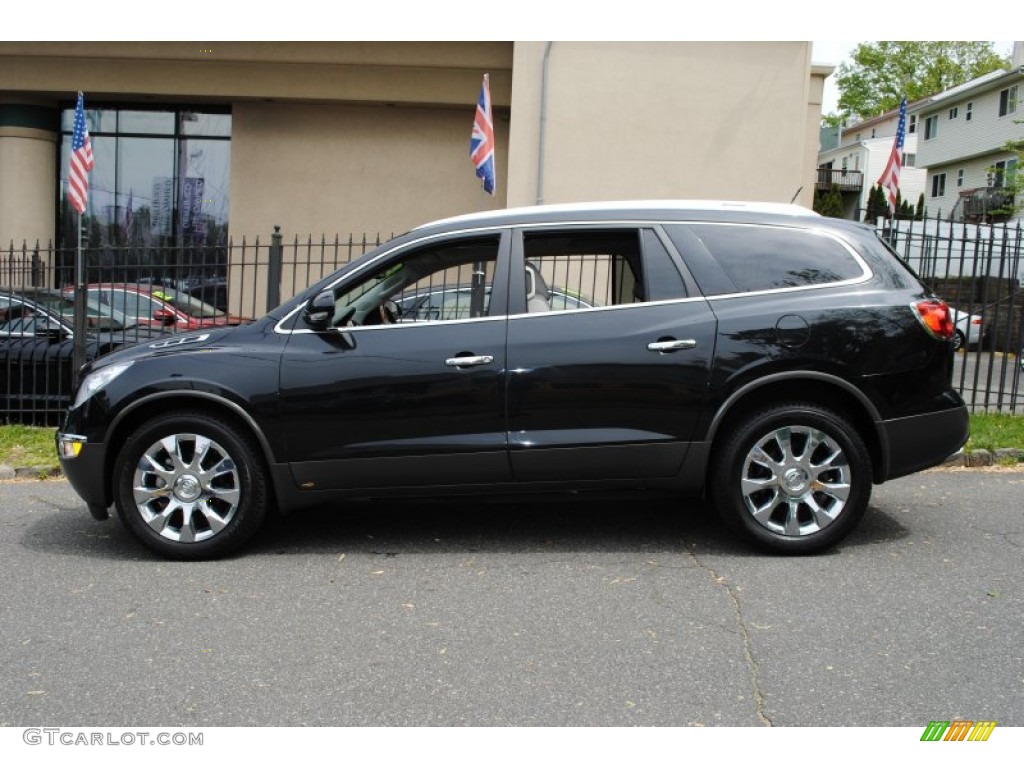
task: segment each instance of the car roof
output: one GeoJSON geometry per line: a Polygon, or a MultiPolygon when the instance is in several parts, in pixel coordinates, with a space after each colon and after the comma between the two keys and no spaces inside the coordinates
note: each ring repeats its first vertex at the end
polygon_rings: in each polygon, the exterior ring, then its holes
{"type": "Polygon", "coordinates": [[[721,220],[752,220],[761,221],[780,217],[797,218],[808,217],[819,220],[823,218],[815,212],[799,205],[765,202],[698,200],[636,200],[543,205],[512,208],[464,214],[427,223],[415,228],[413,232],[436,228],[450,228],[454,226],[469,226],[517,224],[536,222],[564,221],[570,219],[581,221],[598,221],[612,219],[665,219],[684,220],[709,217],[721,220]]]}

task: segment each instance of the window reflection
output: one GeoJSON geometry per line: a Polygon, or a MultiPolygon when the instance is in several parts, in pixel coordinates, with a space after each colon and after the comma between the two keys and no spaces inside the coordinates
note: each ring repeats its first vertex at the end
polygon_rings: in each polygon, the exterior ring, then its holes
{"type": "MultiPolygon", "coordinates": [[[[83,220],[83,237],[90,249],[109,246],[172,247],[225,246],[228,227],[231,118],[230,114],[184,110],[87,109],[87,117],[96,164],[90,175],[89,206],[83,220]]],[[[61,246],[72,249],[76,243],[76,216],[66,201],[67,172],[74,109],[69,107],[62,114],[63,129],[59,186],[61,246]]]]}

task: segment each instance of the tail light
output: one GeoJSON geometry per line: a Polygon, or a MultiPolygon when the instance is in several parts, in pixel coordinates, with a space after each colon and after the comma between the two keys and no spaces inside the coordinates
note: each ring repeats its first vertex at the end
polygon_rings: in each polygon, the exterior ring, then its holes
{"type": "Polygon", "coordinates": [[[939,299],[930,299],[917,302],[911,305],[916,316],[930,335],[941,340],[951,340],[955,333],[955,326],[951,311],[946,303],[939,299]]]}

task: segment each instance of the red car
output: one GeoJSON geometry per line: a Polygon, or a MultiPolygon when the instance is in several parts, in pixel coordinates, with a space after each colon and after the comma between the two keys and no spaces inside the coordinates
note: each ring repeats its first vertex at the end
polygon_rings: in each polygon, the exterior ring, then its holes
{"type": "MultiPolygon", "coordinates": [[[[166,286],[137,283],[94,283],[86,286],[88,297],[103,306],[108,306],[128,317],[130,322],[143,326],[163,327],[175,331],[184,331],[217,326],[238,325],[249,321],[242,318],[231,315],[194,297],[166,286]]],[[[64,288],[65,295],[74,295],[74,287],[69,286],[64,288]]]]}

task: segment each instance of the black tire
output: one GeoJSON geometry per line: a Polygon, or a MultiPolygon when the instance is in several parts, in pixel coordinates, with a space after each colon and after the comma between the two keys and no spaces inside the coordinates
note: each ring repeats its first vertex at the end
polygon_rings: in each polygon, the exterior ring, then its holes
{"type": "Polygon", "coordinates": [[[813,404],[786,403],[761,410],[740,421],[717,445],[709,479],[710,496],[725,524],[762,549],[781,554],[811,554],[835,545],[856,527],[868,507],[872,481],[871,463],[863,440],[844,416],[813,404]]]}
{"type": "Polygon", "coordinates": [[[147,422],[129,436],[116,459],[113,476],[115,504],[120,517],[129,530],[149,548],[172,559],[192,560],[219,557],[239,548],[257,532],[266,517],[269,493],[255,440],[218,415],[202,413],[170,413],[147,422]]]}
{"type": "Polygon", "coordinates": [[[954,336],[953,342],[954,346],[954,350],[958,351],[965,348],[966,344],[966,340],[964,334],[960,331],[956,329],[954,336]]]}

